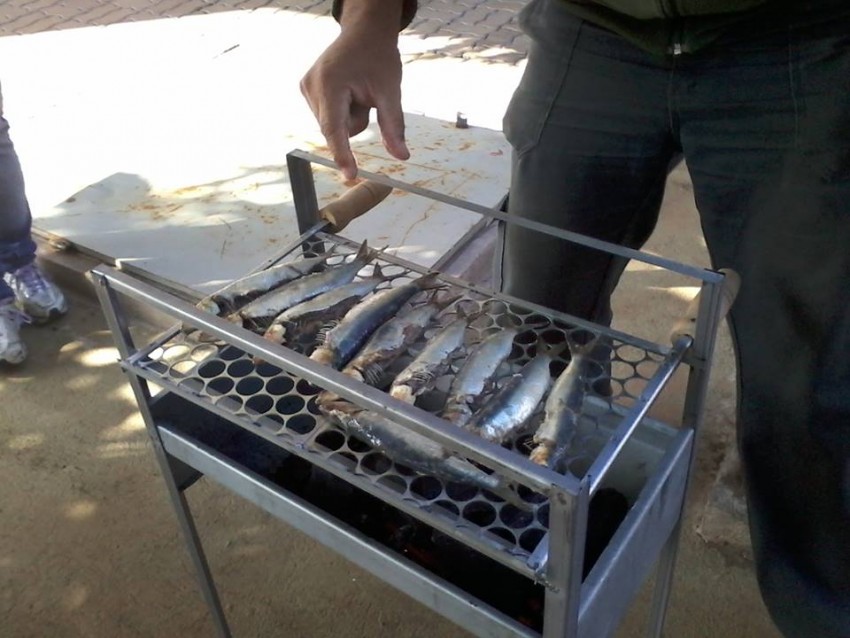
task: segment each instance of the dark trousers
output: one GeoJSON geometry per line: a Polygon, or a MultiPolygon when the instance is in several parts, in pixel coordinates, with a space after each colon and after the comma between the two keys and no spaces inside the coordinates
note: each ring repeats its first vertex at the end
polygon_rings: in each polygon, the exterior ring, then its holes
{"type": "Polygon", "coordinates": [[[2,275],[28,263],[32,262],[35,257],[36,246],[31,238],[31,214],[24,188],[24,181],[20,164],[9,134],[9,124],[3,116],[3,100],[0,92],[0,300],[13,294],[2,279],[2,275]]]}
{"type": "MultiPolygon", "coordinates": [[[[747,490],[751,535],[762,594],[776,625],[790,638],[847,638],[850,634],[850,44],[850,24],[796,28],[792,19],[782,33],[721,41],[704,52],[665,59],[654,58],[618,36],[571,16],[557,0],[534,0],[524,11],[521,24],[532,40],[526,70],[505,117],[505,132],[515,151],[508,212],[635,248],[642,246],[656,223],[669,168],[684,156],[691,176],[704,235],[714,267],[730,267],[742,274],[742,287],[730,318],[738,360],[738,434],[747,490]]],[[[611,320],[609,299],[624,266],[604,254],[509,225],[503,229],[502,278],[504,292],[603,323],[611,320]]]]}

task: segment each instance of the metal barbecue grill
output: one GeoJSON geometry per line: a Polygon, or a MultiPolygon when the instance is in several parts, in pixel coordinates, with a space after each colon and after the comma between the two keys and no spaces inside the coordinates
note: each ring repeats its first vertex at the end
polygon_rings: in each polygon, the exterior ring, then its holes
{"type": "MultiPolygon", "coordinates": [[[[395,400],[379,387],[370,387],[307,358],[300,346],[278,346],[248,329],[197,309],[189,302],[105,265],[90,273],[149,432],[220,636],[231,635],[183,492],[204,474],[308,534],[474,633],[483,636],[609,636],[653,567],[659,565],[650,635],[661,634],[696,432],[702,413],[710,356],[722,311],[722,275],[509,217],[498,212],[379,175],[365,174],[367,179],[498,219],[521,224],[621,256],[650,263],[702,281],[698,317],[691,329],[678,331],[671,345],[658,344],[505,296],[443,274],[441,279],[459,298],[392,369],[399,371],[437,330],[460,312],[473,317],[466,338],[470,345],[505,327],[519,330],[512,353],[499,370],[497,388],[544,344],[585,342],[590,335],[603,335],[608,358],[588,371],[589,386],[576,432],[557,472],[529,462],[530,439],[542,415],[540,408],[527,427],[503,445],[492,444],[441,419],[438,413],[460,360],[414,406],[395,400]],[[363,408],[374,410],[515,485],[520,503],[510,503],[489,491],[419,473],[375,450],[321,413],[316,395],[327,389],[363,408]],[[678,367],[691,367],[681,428],[674,428],[646,417],[648,411],[678,367]],[[137,345],[131,336],[122,300],[130,299],[181,322],[148,343],[137,345]],[[612,494],[621,496],[622,510],[604,530],[596,505],[612,494]],[[519,604],[507,604],[483,579],[524,593],[519,604]],[[187,332],[187,325],[206,335],[204,341],[187,332]],[[477,581],[469,572],[488,575],[477,581]]],[[[333,253],[338,261],[358,248],[321,218],[312,181],[312,164],[333,165],[325,159],[295,150],[287,157],[302,237],[279,257],[333,253]]],[[[396,286],[429,270],[384,252],[377,260],[396,286]]],[[[568,353],[556,363],[557,373],[569,363],[568,353]]]]}

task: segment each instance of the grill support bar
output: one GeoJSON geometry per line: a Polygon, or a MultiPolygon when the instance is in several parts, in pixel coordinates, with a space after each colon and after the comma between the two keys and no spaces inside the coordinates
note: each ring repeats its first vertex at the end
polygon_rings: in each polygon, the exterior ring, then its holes
{"type": "MultiPolygon", "coordinates": [[[[173,465],[174,459],[166,452],[153,419],[150,408],[152,397],[149,386],[145,380],[130,373],[128,379],[141,413],[181,529],[194,567],[202,594],[210,610],[218,638],[228,638],[232,637],[216,587],[187,501],[181,487],[188,487],[193,481],[178,481],[175,475],[184,473],[173,465]]],[[[135,353],[136,349],[119,300],[106,277],[92,272],[91,277],[108,325],[114,337],[122,359],[128,359],[135,353]]]]}
{"type": "MultiPolygon", "coordinates": [[[[689,360],[690,368],[683,412],[683,427],[691,429],[695,434],[696,441],[703,422],[707,395],[710,369],[710,358],[714,350],[719,327],[723,289],[722,281],[718,284],[703,283],[693,340],[689,347],[690,356],[689,360]]],[[[649,635],[657,638],[661,637],[672,586],[675,566],[681,534],[682,520],[681,515],[660,556],[652,602],[649,635]]],[[[691,449],[685,481],[683,498],[687,498],[688,490],[692,477],[697,449],[696,442],[691,449]]]]}

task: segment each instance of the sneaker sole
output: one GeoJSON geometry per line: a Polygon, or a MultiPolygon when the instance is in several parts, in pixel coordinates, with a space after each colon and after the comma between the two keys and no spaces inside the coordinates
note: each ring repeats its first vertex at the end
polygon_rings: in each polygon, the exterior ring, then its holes
{"type": "Polygon", "coordinates": [[[24,351],[19,358],[9,358],[5,356],[0,356],[0,366],[15,366],[19,365],[25,361],[28,353],[24,351]]]}
{"type": "Polygon", "coordinates": [[[42,325],[48,323],[65,315],[68,311],[68,307],[67,304],[59,308],[51,309],[47,315],[35,315],[27,313],[31,320],[32,324],[37,325],[42,325]]]}

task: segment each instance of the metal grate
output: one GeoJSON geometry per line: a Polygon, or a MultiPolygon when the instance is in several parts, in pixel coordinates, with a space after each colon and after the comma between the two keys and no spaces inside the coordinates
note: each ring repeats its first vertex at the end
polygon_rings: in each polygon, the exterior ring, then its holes
{"type": "MultiPolygon", "coordinates": [[[[516,570],[532,576],[531,555],[544,538],[548,527],[549,504],[546,496],[520,485],[517,490],[528,508],[520,508],[487,491],[418,474],[347,433],[322,414],[315,400],[321,389],[268,363],[255,363],[253,356],[228,343],[201,343],[185,334],[172,332],[145,355],[132,362],[140,374],[220,414],[267,439],[470,544],[516,570]]],[[[562,469],[582,478],[622,415],[665,358],[662,353],[607,335],[605,349],[606,365],[596,364],[589,376],[592,399],[587,401],[562,469]]],[[[534,355],[541,344],[587,341],[589,327],[573,325],[538,311],[494,298],[492,294],[446,279],[453,292],[461,292],[464,296],[444,311],[411,350],[388,371],[387,380],[410,360],[436,331],[462,312],[475,318],[468,329],[467,345],[473,345],[493,332],[510,327],[519,331],[509,358],[499,369],[497,388],[534,355]]],[[[462,361],[458,361],[416,405],[438,414],[452,378],[462,361]]],[[[334,242],[337,262],[357,250],[354,244],[335,236],[319,235],[305,247],[308,256],[324,253],[328,241],[334,242]]],[[[379,260],[384,273],[395,275],[394,286],[421,275],[420,269],[384,254],[379,260]]],[[[530,440],[542,416],[542,404],[523,430],[503,446],[526,458],[530,450],[530,440]]],[[[568,363],[568,354],[553,362],[552,373],[558,374],[568,363]]],[[[309,345],[300,343],[296,347],[306,353],[309,345]]],[[[234,324],[234,334],[246,329],[234,324]]],[[[371,274],[369,266],[361,274],[371,274]]]]}

